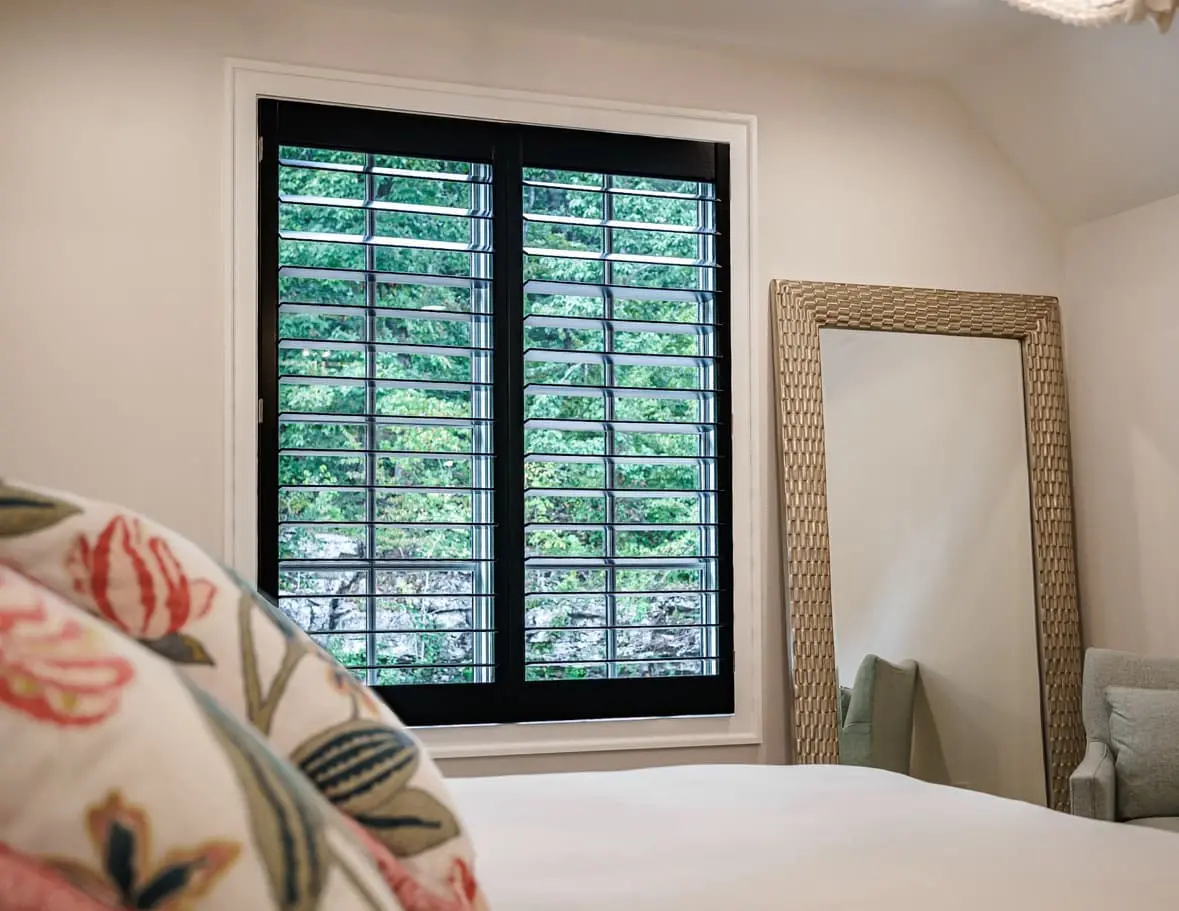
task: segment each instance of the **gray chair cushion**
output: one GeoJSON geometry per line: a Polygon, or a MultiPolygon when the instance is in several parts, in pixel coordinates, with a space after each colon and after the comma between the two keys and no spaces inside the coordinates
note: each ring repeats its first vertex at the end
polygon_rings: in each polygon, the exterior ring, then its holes
{"type": "Polygon", "coordinates": [[[1115,756],[1117,807],[1119,817],[1123,819],[1179,816],[1179,691],[1111,686],[1105,690],[1110,713],[1109,718],[1111,741],[1115,756]]]}
{"type": "Polygon", "coordinates": [[[1179,816],[1173,817],[1150,817],[1127,821],[1128,824],[1138,826],[1179,833],[1179,816]]]}
{"type": "Polygon", "coordinates": [[[1179,658],[1148,658],[1137,654],[1105,649],[1091,648],[1085,653],[1083,683],[1083,720],[1088,740],[1095,740],[1111,745],[1109,726],[1109,711],[1105,695],[1106,688],[1110,686],[1179,690],[1179,658]]]}

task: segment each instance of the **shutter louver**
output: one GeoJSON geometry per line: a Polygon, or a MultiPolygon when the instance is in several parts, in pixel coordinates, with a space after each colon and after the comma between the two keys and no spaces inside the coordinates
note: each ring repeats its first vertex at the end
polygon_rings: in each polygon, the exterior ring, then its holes
{"type": "Polygon", "coordinates": [[[281,608],[355,673],[369,684],[484,683],[493,680],[492,286],[491,169],[489,165],[282,146],[278,165],[278,595],[281,608]]]}
{"type": "Polygon", "coordinates": [[[525,679],[530,681],[715,675],[719,672],[720,626],[719,600],[718,345],[716,330],[716,193],[714,184],[528,168],[524,172],[524,269],[525,679]]]}

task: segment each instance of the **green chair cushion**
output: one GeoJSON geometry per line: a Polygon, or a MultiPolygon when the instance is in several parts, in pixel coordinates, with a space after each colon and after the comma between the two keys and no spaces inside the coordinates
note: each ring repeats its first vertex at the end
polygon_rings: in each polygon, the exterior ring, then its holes
{"type": "Polygon", "coordinates": [[[904,661],[896,665],[869,653],[861,662],[848,700],[843,708],[839,741],[840,764],[868,766],[909,774],[910,767],[914,696],[918,670],[915,661],[904,661]]]}

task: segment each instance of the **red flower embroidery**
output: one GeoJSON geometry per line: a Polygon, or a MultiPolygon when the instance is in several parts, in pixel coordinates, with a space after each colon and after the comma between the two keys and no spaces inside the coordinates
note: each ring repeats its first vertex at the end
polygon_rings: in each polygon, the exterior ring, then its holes
{"type": "Polygon", "coordinates": [[[404,864],[357,822],[347,817],[343,817],[362,841],[385,881],[392,891],[405,911],[484,911],[485,905],[480,894],[478,885],[468,864],[458,857],[453,860],[450,874],[448,878],[451,892],[449,896],[440,895],[418,882],[404,864]]]}
{"type": "Polygon", "coordinates": [[[0,586],[8,587],[25,602],[0,608],[0,702],[36,719],[61,725],[84,726],[101,722],[118,709],[122,689],[134,678],[133,665],[124,658],[104,653],[97,639],[73,619],[51,618],[37,591],[29,583],[15,582],[12,576],[0,576],[0,586]]]}
{"type": "Polygon", "coordinates": [[[216,589],[209,580],[190,578],[176,559],[167,541],[158,536],[145,537],[140,519],[116,515],[91,543],[84,534],[78,536],[67,557],[67,565],[76,593],[89,600],[99,614],[131,635],[142,640],[158,640],[180,631],[191,621],[203,617],[211,608],[216,589]]]}

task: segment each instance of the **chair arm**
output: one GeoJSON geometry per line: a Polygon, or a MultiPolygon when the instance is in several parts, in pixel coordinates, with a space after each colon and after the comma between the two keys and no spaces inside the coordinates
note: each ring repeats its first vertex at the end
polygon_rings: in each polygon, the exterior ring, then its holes
{"type": "Polygon", "coordinates": [[[1116,782],[1114,758],[1107,744],[1097,741],[1089,741],[1084,759],[1070,777],[1071,814],[1110,822],[1115,819],[1116,796],[1116,782]]]}

